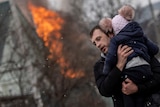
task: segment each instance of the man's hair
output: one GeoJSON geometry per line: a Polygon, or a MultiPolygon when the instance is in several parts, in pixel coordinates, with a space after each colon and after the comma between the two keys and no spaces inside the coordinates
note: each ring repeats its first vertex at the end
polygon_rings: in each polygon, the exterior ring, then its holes
{"type": "Polygon", "coordinates": [[[92,38],[94,31],[98,29],[104,33],[104,35],[105,33],[107,37],[108,36],[106,32],[98,25],[97,25],[93,27],[90,32],[90,38],[92,38]]]}

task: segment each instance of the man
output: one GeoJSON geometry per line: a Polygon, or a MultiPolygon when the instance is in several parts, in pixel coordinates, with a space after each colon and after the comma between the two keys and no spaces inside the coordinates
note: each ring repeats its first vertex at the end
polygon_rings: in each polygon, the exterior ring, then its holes
{"type": "Polygon", "coordinates": [[[121,72],[122,72],[126,62],[127,58],[133,51],[130,47],[121,45],[118,47],[117,54],[117,63],[116,65],[107,75],[103,73],[104,60],[105,60],[103,56],[108,50],[109,44],[111,39],[114,35],[112,31],[106,31],[102,30],[99,26],[95,26],[91,31],[90,34],[92,43],[103,53],[101,59],[95,64],[94,69],[94,73],[97,86],[101,95],[108,97],[112,97],[114,102],[114,106],[117,107],[124,107],[123,103],[122,92],[127,95],[134,94],[134,93],[142,95],[149,95],[159,90],[160,88],[160,79],[159,81],[160,75],[160,64],[156,58],[152,58],[150,64],[151,64],[151,68],[154,75],[152,80],[143,84],[136,86],[131,80],[127,79],[122,83],[121,82],[121,72]]]}
{"type": "MultiPolygon", "coordinates": [[[[118,47],[120,44],[124,44],[130,46],[131,46],[134,51],[131,55],[128,56],[126,65],[122,73],[124,80],[126,77],[133,81],[136,85],[144,83],[145,81],[149,81],[152,77],[152,73],[149,62],[150,62],[150,58],[154,56],[159,52],[159,48],[158,47],[155,43],[151,41],[145,36],[143,31],[139,24],[133,20],[135,12],[132,6],[130,5],[123,5],[119,10],[118,14],[113,17],[111,21],[112,22],[112,26],[114,33],[115,36],[113,36],[109,44],[109,48],[107,52],[105,63],[103,71],[104,73],[108,73],[116,63],[117,61],[117,55],[116,57],[118,47]]],[[[123,96],[124,102],[125,107],[143,107],[144,105],[145,100],[144,100],[146,96],[138,95],[136,94],[132,95],[128,95],[124,94],[123,96]]],[[[107,18],[103,21],[100,21],[99,25],[100,25],[105,28],[104,24],[108,25],[107,18]]],[[[108,31],[108,28],[105,30],[108,31]]]]}

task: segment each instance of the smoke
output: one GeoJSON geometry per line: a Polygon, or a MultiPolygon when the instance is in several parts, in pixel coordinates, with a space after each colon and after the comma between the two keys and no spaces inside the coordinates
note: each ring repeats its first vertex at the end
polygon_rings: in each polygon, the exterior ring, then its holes
{"type": "Polygon", "coordinates": [[[47,0],[48,2],[48,6],[51,10],[52,9],[65,12],[70,12],[71,10],[71,6],[72,8],[71,3],[74,1],[72,0],[47,0]]]}
{"type": "Polygon", "coordinates": [[[48,2],[45,1],[47,0],[28,0],[28,1],[37,6],[48,7],[48,2]]]}

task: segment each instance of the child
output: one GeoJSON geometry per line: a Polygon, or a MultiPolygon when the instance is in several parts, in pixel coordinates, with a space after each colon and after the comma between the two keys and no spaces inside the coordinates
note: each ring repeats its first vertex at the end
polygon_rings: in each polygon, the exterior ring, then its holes
{"type": "MultiPolygon", "coordinates": [[[[132,80],[135,84],[140,84],[151,79],[152,78],[152,74],[149,63],[150,59],[150,57],[152,57],[157,54],[159,50],[157,45],[156,45],[145,37],[142,29],[139,25],[139,24],[133,21],[133,20],[135,13],[135,12],[132,6],[128,5],[125,5],[119,9],[118,12],[119,14],[112,18],[112,25],[115,36],[111,39],[110,46],[106,55],[105,64],[103,71],[104,73],[108,74],[108,70],[109,72],[111,68],[112,70],[113,65],[115,65],[117,61],[117,55],[116,57],[117,51],[117,49],[120,44],[131,46],[134,51],[128,58],[126,65],[123,71],[122,72],[122,76],[124,79],[128,78],[132,80]]],[[[144,107],[144,96],[132,95],[126,96],[128,95],[123,95],[124,97],[124,103],[125,107],[144,107]]],[[[108,25],[106,24],[102,24],[107,22],[106,20],[110,21],[106,18],[102,18],[104,19],[100,20],[99,24],[104,31],[106,32],[105,28],[106,30],[107,28],[103,25],[108,25]]]]}
{"type": "Polygon", "coordinates": [[[112,19],[110,18],[105,17],[101,19],[99,23],[99,25],[102,29],[102,31],[103,29],[105,33],[112,32],[113,32],[112,25],[112,21],[111,23],[112,19]]]}

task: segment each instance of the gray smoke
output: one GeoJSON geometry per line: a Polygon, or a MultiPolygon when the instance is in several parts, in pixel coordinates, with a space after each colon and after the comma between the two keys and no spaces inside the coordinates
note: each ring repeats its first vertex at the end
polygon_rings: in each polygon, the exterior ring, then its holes
{"type": "Polygon", "coordinates": [[[66,12],[70,12],[71,10],[71,6],[72,8],[71,3],[74,1],[72,0],[47,0],[48,2],[48,7],[55,10],[66,12]]]}

